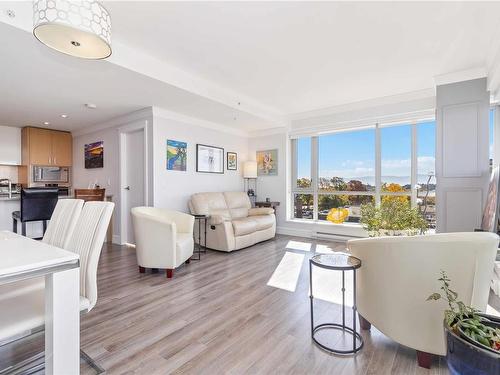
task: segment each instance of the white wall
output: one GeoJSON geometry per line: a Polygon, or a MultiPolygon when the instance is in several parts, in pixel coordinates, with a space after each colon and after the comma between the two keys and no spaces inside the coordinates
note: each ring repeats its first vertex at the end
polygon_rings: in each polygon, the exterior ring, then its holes
{"type": "Polygon", "coordinates": [[[115,203],[115,209],[113,217],[113,235],[118,237],[120,233],[119,218],[119,213],[120,209],[119,204],[119,150],[118,133],[117,128],[107,128],[109,129],[100,130],[74,137],[73,140],[73,180],[72,182],[73,188],[88,188],[90,184],[98,183],[101,187],[106,189],[106,195],[113,195],[113,200],[115,203]],[[103,168],[84,169],[84,145],[98,141],[103,141],[104,151],[104,164],[103,168]]]}
{"type": "MultiPolygon", "coordinates": [[[[85,128],[73,133],[73,188],[86,188],[91,184],[98,183],[101,187],[106,189],[106,195],[112,195],[115,206],[112,223],[113,223],[113,242],[121,244],[120,233],[120,195],[121,191],[120,182],[119,137],[119,129],[139,121],[147,121],[150,125],[152,122],[152,108],[149,107],[111,120],[105,123],[95,125],[89,128],[85,128]],[[87,169],[84,168],[84,145],[98,141],[104,141],[104,163],[103,168],[87,169]]],[[[150,198],[152,203],[152,189],[151,187],[150,192],[150,198]]],[[[152,176],[150,176],[149,184],[152,186],[152,176]]],[[[152,148],[151,146],[148,154],[151,156],[152,148]]],[[[149,137],[148,144],[151,144],[151,137],[149,137]]],[[[153,126],[148,126],[151,130],[153,126]]]]}
{"type": "Polygon", "coordinates": [[[256,160],[256,151],[278,149],[278,176],[258,176],[256,185],[257,200],[262,201],[269,197],[271,201],[279,201],[280,205],[277,210],[277,227],[280,228],[286,226],[287,198],[287,182],[286,178],[287,174],[287,153],[286,149],[287,141],[287,136],[285,132],[278,134],[274,134],[258,137],[249,138],[249,160],[256,160]]]}
{"type": "Polygon", "coordinates": [[[193,124],[188,121],[163,117],[155,114],[153,119],[154,157],[154,206],[188,212],[187,202],[192,193],[201,192],[228,191],[244,191],[242,172],[243,162],[247,160],[248,150],[248,137],[229,133],[193,124]],[[196,172],[196,143],[198,143],[224,148],[224,158],[228,151],[238,153],[238,171],[226,171],[226,160],[224,160],[225,174],[200,173],[196,172]],[[166,170],[166,143],[167,139],[187,142],[188,146],[187,168],[186,172],[166,170]]]}

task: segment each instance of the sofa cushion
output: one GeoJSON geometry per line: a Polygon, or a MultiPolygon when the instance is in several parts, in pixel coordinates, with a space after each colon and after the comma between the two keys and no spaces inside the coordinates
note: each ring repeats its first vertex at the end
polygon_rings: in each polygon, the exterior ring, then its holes
{"type": "Polygon", "coordinates": [[[244,218],[248,216],[248,210],[252,207],[248,195],[244,192],[224,192],[224,197],[232,219],[244,218]]]}
{"type": "Polygon", "coordinates": [[[241,219],[236,219],[232,220],[232,223],[234,231],[234,235],[236,236],[240,236],[252,233],[256,231],[257,229],[257,225],[256,221],[252,218],[239,218],[241,219]]]}
{"type": "Polygon", "coordinates": [[[272,227],[275,221],[275,219],[274,215],[260,215],[258,216],[252,216],[251,219],[255,221],[256,225],[256,230],[263,230],[272,227]]]}
{"type": "Polygon", "coordinates": [[[192,214],[215,215],[219,215],[227,219],[231,219],[227,204],[223,193],[213,192],[208,192],[206,193],[197,193],[192,195],[190,201],[190,207],[192,214]]]}

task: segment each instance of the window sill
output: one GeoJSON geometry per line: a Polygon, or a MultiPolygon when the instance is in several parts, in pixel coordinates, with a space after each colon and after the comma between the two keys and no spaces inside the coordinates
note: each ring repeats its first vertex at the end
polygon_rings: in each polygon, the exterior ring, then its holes
{"type": "Polygon", "coordinates": [[[358,223],[350,223],[350,222],[338,224],[329,222],[322,220],[300,219],[288,219],[287,222],[294,223],[308,224],[312,224],[330,227],[352,228],[362,228],[362,225],[358,223]]]}

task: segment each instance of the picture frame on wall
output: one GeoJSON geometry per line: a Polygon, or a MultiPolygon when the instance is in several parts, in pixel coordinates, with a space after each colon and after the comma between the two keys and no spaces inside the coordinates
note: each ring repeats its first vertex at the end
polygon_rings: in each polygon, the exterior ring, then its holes
{"type": "Polygon", "coordinates": [[[103,146],[103,141],[98,141],[91,143],[84,145],[84,165],[85,169],[102,168],[104,163],[103,160],[104,149],[103,146]]]}
{"type": "Polygon", "coordinates": [[[219,147],[212,146],[201,144],[196,144],[196,171],[203,173],[211,173],[224,174],[224,149],[219,147]]]}
{"type": "Polygon", "coordinates": [[[237,153],[233,152],[227,152],[226,156],[227,162],[227,168],[228,172],[230,170],[236,171],[237,169],[237,153]]]}
{"type": "Polygon", "coordinates": [[[277,148],[272,150],[256,151],[257,169],[257,176],[274,176],[278,175],[278,152],[277,148]]]}
{"type": "Polygon", "coordinates": [[[187,171],[187,143],[185,142],[167,139],[167,145],[166,149],[167,159],[167,170],[183,171],[187,171]]]}

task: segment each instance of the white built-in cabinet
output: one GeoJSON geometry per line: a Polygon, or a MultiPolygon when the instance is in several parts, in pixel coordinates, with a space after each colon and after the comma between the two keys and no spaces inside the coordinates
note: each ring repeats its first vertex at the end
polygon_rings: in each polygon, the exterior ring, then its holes
{"type": "Polygon", "coordinates": [[[0,165],[21,165],[21,128],[5,126],[0,126],[0,165]]]}

